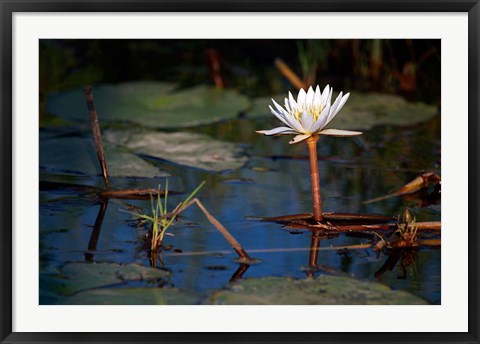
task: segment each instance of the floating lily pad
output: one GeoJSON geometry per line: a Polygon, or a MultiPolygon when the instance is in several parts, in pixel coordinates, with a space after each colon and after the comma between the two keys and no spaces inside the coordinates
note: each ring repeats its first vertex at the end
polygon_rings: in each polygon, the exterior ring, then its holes
{"type": "Polygon", "coordinates": [[[134,263],[125,265],[105,262],[106,263],[69,263],[62,267],[57,277],[48,279],[49,283],[54,285],[49,285],[48,290],[55,290],[57,294],[67,295],[71,295],[78,292],[95,288],[125,283],[127,281],[143,281],[156,280],[167,277],[170,273],[164,270],[146,267],[134,263]]]}
{"type": "Polygon", "coordinates": [[[185,305],[198,304],[200,300],[196,296],[176,289],[156,288],[122,288],[120,289],[101,289],[83,292],[75,295],[64,300],[64,304],[102,305],[185,305]]]}
{"type": "Polygon", "coordinates": [[[182,165],[209,171],[218,172],[233,170],[240,168],[246,163],[248,159],[241,148],[232,143],[216,140],[208,136],[202,134],[187,132],[174,132],[170,133],[149,131],[127,130],[107,130],[105,133],[105,139],[114,144],[126,147],[134,152],[165,160],[182,165]]]}
{"type": "MultiPolygon", "coordinates": [[[[175,85],[167,83],[155,82],[131,82],[114,85],[101,85],[94,87],[94,94],[95,104],[102,124],[115,121],[126,121],[149,127],[164,128],[186,127],[210,123],[235,117],[249,106],[248,98],[233,90],[221,90],[213,87],[199,86],[173,92],[175,85]]],[[[83,121],[88,121],[88,113],[84,94],[82,90],[75,90],[53,95],[48,98],[47,107],[48,112],[68,120],[83,121]]]]}
{"type": "MultiPolygon", "coordinates": [[[[399,96],[385,94],[367,93],[359,93],[353,92],[345,105],[328,127],[340,129],[355,129],[366,130],[371,128],[376,125],[410,125],[422,122],[427,120],[438,114],[438,110],[435,106],[419,102],[409,102],[399,96]]],[[[256,118],[272,116],[268,106],[272,104],[271,97],[253,99],[251,109],[245,114],[250,118],[256,118]]],[[[284,104],[284,96],[275,96],[274,98],[280,105],[284,104]]],[[[334,94],[332,103],[336,96],[334,94]]]]}
{"type": "MultiPolygon", "coordinates": [[[[101,172],[92,139],[80,137],[60,137],[40,141],[40,167],[45,169],[49,172],[55,173],[93,176],[100,175],[101,172]]],[[[130,177],[151,178],[168,176],[169,174],[160,170],[156,167],[137,156],[122,149],[106,143],[104,146],[108,172],[111,177],[130,177]]]]}
{"type": "Polygon", "coordinates": [[[384,285],[379,283],[363,281],[348,277],[322,275],[314,279],[297,280],[292,278],[270,277],[242,280],[232,285],[229,289],[213,293],[210,299],[210,303],[217,304],[242,305],[318,305],[322,304],[349,305],[394,305],[415,304],[424,305],[428,302],[405,291],[395,291],[384,285]]]}

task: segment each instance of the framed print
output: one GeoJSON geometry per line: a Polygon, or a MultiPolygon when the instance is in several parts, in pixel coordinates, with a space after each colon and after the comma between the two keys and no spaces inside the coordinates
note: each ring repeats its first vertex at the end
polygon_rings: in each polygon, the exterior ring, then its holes
{"type": "Polygon", "coordinates": [[[371,2],[171,2],[158,0],[149,2],[97,1],[86,2],[2,1],[1,76],[2,129],[1,166],[1,343],[38,342],[417,342],[478,343],[478,112],[478,1],[371,2]]]}

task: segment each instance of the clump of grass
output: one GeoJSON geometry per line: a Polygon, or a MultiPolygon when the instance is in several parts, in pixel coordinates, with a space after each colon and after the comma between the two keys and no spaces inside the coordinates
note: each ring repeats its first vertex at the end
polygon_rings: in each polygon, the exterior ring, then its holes
{"type": "Polygon", "coordinates": [[[158,186],[158,190],[156,204],[154,200],[153,194],[150,194],[152,215],[150,216],[145,214],[133,213],[132,214],[142,219],[148,223],[152,223],[151,247],[151,251],[156,251],[162,245],[164,236],[168,229],[181,211],[184,205],[188,203],[198,192],[204,184],[204,181],[182,202],[170,213],[168,211],[168,179],[165,185],[164,201],[161,200],[160,193],[161,185],[158,186]]]}
{"type": "Polygon", "coordinates": [[[405,208],[399,221],[397,228],[390,239],[390,240],[385,239],[383,236],[375,232],[371,233],[375,235],[380,239],[374,246],[374,250],[378,251],[382,251],[385,247],[390,249],[393,248],[397,248],[414,247],[418,246],[418,241],[417,232],[419,227],[416,221],[414,214],[407,208],[405,208]]]}
{"type": "Polygon", "coordinates": [[[416,223],[416,219],[412,212],[406,207],[402,215],[402,224],[400,224],[398,229],[394,232],[400,236],[401,240],[405,241],[409,245],[414,245],[417,241],[417,234],[418,226],[416,223]]]}
{"type": "Polygon", "coordinates": [[[160,196],[160,184],[157,195],[157,201],[155,205],[153,194],[151,194],[151,204],[152,216],[126,211],[136,216],[146,223],[151,222],[152,224],[151,247],[151,254],[154,255],[162,244],[164,235],[165,235],[167,230],[179,214],[192,205],[196,204],[204,214],[206,217],[225,238],[239,256],[239,260],[243,263],[249,263],[254,262],[240,244],[220,222],[216,218],[211,215],[203,204],[198,198],[194,197],[201,188],[205,182],[203,182],[182,202],[177,205],[170,213],[167,209],[168,191],[168,182],[167,180],[164,196],[165,199],[163,205],[160,196]]]}

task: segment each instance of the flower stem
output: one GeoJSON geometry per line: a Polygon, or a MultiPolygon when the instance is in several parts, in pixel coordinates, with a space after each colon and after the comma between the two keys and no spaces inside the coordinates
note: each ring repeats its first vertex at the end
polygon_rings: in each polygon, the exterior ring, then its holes
{"type": "Polygon", "coordinates": [[[308,146],[310,161],[311,184],[312,188],[313,217],[315,221],[320,222],[323,220],[321,195],[319,178],[318,161],[316,145],[319,138],[316,134],[305,140],[308,146]]]}

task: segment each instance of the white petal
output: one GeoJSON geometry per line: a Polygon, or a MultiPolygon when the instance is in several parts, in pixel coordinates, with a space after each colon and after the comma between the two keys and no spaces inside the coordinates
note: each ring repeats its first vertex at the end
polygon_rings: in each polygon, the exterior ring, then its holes
{"type": "Polygon", "coordinates": [[[295,144],[304,140],[310,137],[312,135],[310,134],[301,134],[296,136],[288,143],[291,144],[295,144]]]}
{"type": "Polygon", "coordinates": [[[297,106],[297,104],[294,98],[293,97],[292,93],[289,90],[289,102],[291,109],[296,108],[297,106]]]}
{"type": "Polygon", "coordinates": [[[304,89],[300,89],[300,90],[298,94],[297,101],[298,105],[301,106],[305,104],[306,97],[306,93],[304,89]]]}
{"type": "Polygon", "coordinates": [[[288,127],[279,127],[269,130],[265,130],[255,131],[258,133],[266,135],[280,135],[293,134],[297,134],[297,132],[288,127]]]}
{"type": "Polygon", "coordinates": [[[324,130],[319,132],[318,134],[323,135],[340,137],[355,136],[363,134],[362,132],[345,130],[331,129],[326,129],[324,130]]]}
{"type": "Polygon", "coordinates": [[[317,85],[315,92],[314,101],[314,105],[315,107],[319,107],[321,104],[321,92],[319,86],[317,85]]]}
{"type": "Polygon", "coordinates": [[[286,111],[283,107],[278,104],[274,99],[271,99],[273,103],[277,109],[277,111],[285,116],[287,112],[286,111]]]}
{"type": "Polygon", "coordinates": [[[334,117],[337,112],[335,112],[335,110],[339,105],[342,99],[343,93],[344,92],[340,92],[335,101],[332,105],[330,111],[330,112],[327,119],[327,123],[329,123],[334,117]]]}
{"type": "Polygon", "coordinates": [[[297,120],[285,110],[277,103],[272,98],[272,101],[279,111],[278,113],[272,112],[272,113],[277,116],[283,123],[295,130],[299,132],[303,132],[305,131],[299,121],[297,120]],[[278,116],[279,114],[282,118],[278,116]]]}
{"type": "Polygon", "coordinates": [[[326,86],[323,91],[321,95],[321,101],[320,99],[321,104],[325,104],[326,101],[331,93],[331,91],[329,85],[326,85],[326,86]]]}
{"type": "Polygon", "coordinates": [[[319,116],[317,120],[314,124],[311,129],[311,132],[315,133],[316,132],[322,129],[326,126],[329,112],[330,112],[330,103],[327,103],[326,107],[324,108],[322,112],[319,116]]]}
{"type": "Polygon", "coordinates": [[[290,113],[292,112],[291,107],[289,103],[288,98],[285,98],[285,105],[284,105],[286,110],[288,110],[286,111],[290,113]]]}
{"type": "Polygon", "coordinates": [[[313,104],[315,93],[312,87],[310,86],[307,93],[306,98],[306,103],[309,105],[313,104]]]}
{"type": "Polygon", "coordinates": [[[292,116],[290,115],[289,114],[286,118],[288,122],[290,127],[295,130],[299,132],[305,132],[305,130],[300,122],[292,116]]]}
{"type": "Polygon", "coordinates": [[[335,117],[337,113],[341,110],[348,99],[350,94],[351,93],[348,93],[343,96],[338,104],[334,109],[332,105],[331,115],[330,113],[329,118],[329,119],[327,122],[327,124],[335,117]]]}
{"type": "Polygon", "coordinates": [[[302,115],[301,122],[302,125],[306,132],[310,133],[311,131],[312,126],[314,123],[313,117],[312,116],[308,111],[304,111],[302,115]]]}
{"type": "Polygon", "coordinates": [[[292,113],[297,107],[297,103],[295,101],[294,105],[289,99],[285,99],[285,103],[289,105],[287,106],[289,107],[285,106],[288,112],[288,113],[292,113]]]}
{"type": "Polygon", "coordinates": [[[275,110],[270,106],[269,107],[272,113],[273,114],[281,121],[285,124],[285,125],[290,126],[289,122],[288,122],[283,113],[280,113],[275,110]]]}

